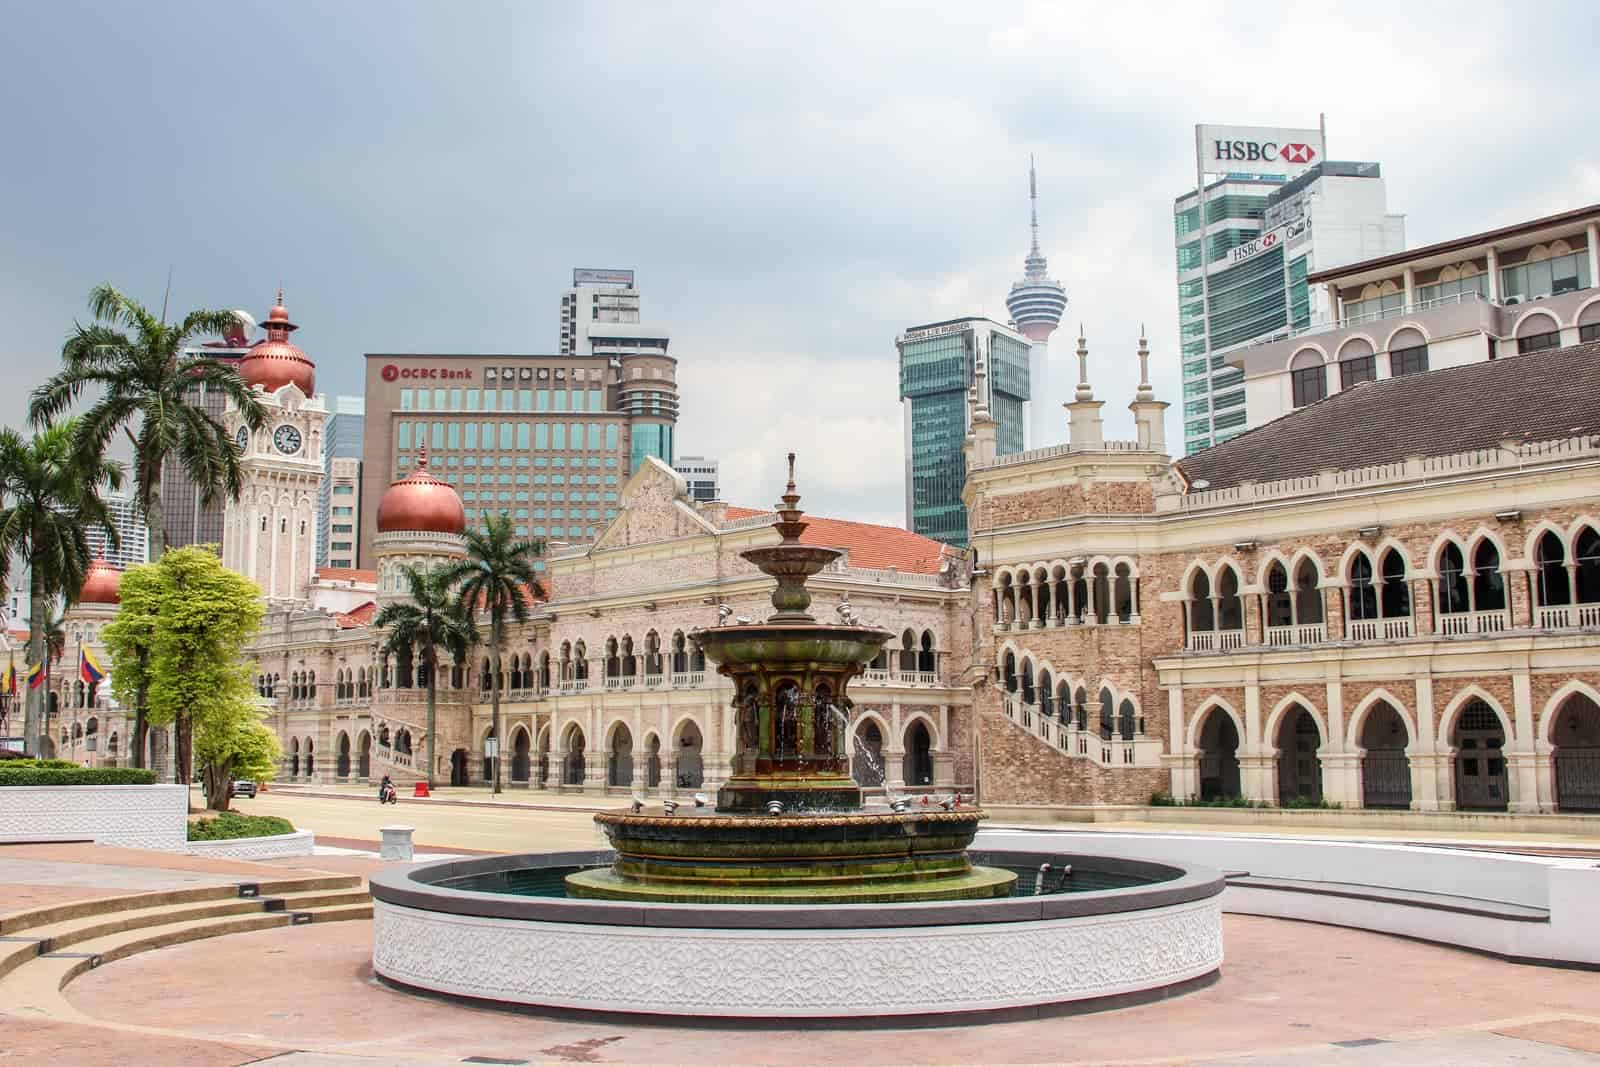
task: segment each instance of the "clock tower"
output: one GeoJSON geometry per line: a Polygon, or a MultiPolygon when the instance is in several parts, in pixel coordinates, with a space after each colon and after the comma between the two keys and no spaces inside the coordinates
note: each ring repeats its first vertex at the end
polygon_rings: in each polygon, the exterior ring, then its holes
{"type": "Polygon", "coordinates": [[[315,571],[318,503],[324,474],[323,445],[327,410],[324,396],[314,393],[315,369],[311,360],[287,338],[298,327],[290,321],[281,292],[264,325],[268,338],[252,346],[236,368],[262,404],[267,416],[261,430],[251,433],[230,402],[223,421],[240,452],[244,484],[239,499],[226,504],[223,564],[258,583],[270,607],[309,607],[311,581],[315,571]]]}

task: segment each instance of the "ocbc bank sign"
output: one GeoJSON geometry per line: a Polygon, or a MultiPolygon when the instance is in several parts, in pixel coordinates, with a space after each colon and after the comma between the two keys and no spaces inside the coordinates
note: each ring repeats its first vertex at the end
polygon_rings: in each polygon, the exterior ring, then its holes
{"type": "Polygon", "coordinates": [[[433,367],[400,367],[394,364],[386,364],[381,369],[380,374],[383,381],[390,382],[397,380],[472,380],[473,374],[471,368],[433,367]]]}

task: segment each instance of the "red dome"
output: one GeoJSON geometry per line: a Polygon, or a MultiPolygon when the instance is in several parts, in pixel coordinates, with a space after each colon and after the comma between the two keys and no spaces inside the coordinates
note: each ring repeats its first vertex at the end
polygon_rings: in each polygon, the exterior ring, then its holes
{"type": "Polygon", "coordinates": [[[121,572],[102,559],[96,559],[91,563],[78,600],[79,604],[98,604],[115,605],[120,603],[120,586],[121,572]]]}
{"type": "Polygon", "coordinates": [[[431,474],[427,467],[427,452],[425,446],[419,453],[417,467],[405,478],[392,483],[380,499],[376,520],[378,533],[401,532],[429,532],[462,534],[467,526],[461,498],[453,487],[431,474]]]}
{"type": "Polygon", "coordinates": [[[269,394],[292,382],[307,396],[313,395],[315,382],[315,366],[302,350],[288,340],[288,334],[298,327],[289,320],[280,289],[277,303],[271,310],[265,325],[268,339],[252,347],[236,367],[249,386],[261,385],[269,394]]]}

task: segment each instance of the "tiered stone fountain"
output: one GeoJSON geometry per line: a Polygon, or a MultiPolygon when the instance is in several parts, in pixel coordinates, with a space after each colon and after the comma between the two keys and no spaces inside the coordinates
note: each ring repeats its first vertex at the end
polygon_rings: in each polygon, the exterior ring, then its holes
{"type": "Polygon", "coordinates": [[[580,872],[566,878],[571,897],[697,903],[855,903],[1009,897],[1017,876],[1011,871],[973,866],[966,853],[984,813],[971,807],[897,812],[862,811],[862,791],[851,778],[847,741],[851,704],[847,688],[893,634],[854,622],[820,623],[811,615],[807,580],[843,554],[839,550],[800,543],[805,527],[790,453],[790,478],[778,512],[779,545],[748,550],[742,556],[778,582],[770,598],[775,611],[765,622],[715,626],[690,635],[734,686],[737,744],[732,775],[718,792],[715,812],[701,814],[607,813],[595,816],[618,854],[612,868],[580,872]]]}

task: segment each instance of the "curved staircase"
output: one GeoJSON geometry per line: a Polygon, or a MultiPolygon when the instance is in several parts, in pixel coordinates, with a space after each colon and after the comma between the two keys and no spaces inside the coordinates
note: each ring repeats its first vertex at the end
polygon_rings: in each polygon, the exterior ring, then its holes
{"type": "Polygon", "coordinates": [[[140,953],[196,940],[275,927],[371,918],[372,902],[360,876],[328,875],[144,893],[71,902],[0,917],[0,1013],[67,1019],[81,1018],[62,995],[65,986],[86,970],[140,953]]]}

